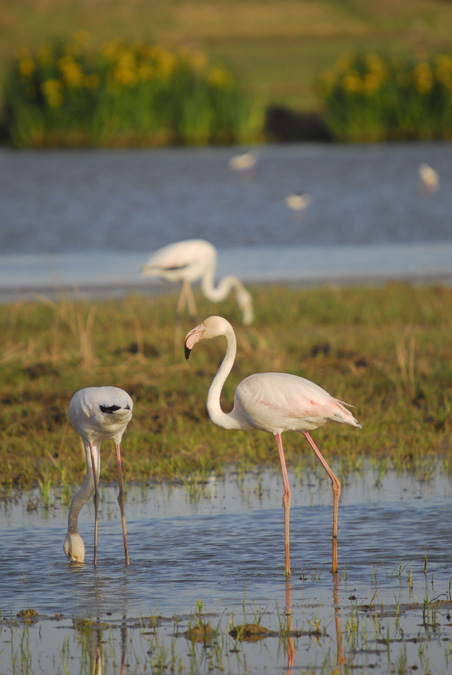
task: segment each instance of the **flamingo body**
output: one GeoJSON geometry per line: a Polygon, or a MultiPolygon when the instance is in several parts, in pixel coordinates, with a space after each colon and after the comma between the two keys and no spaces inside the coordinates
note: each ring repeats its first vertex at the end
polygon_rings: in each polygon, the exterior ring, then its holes
{"type": "Polygon", "coordinates": [[[308,432],[323,425],[328,421],[335,421],[357,427],[361,426],[343,402],[333,397],[318,385],[304,378],[290,374],[271,372],[251,375],[240,382],[235,391],[233,411],[226,413],[222,410],[220,400],[222,388],[232,368],[236,353],[236,340],[233,328],[227,320],[221,317],[213,316],[205,320],[186,335],[185,342],[185,352],[188,359],[191,350],[198,341],[222,336],[226,338],[226,354],[210,386],[207,397],[207,411],[212,422],[224,428],[248,431],[255,429],[274,433],[280,457],[284,488],[286,575],[290,576],[289,530],[290,500],[291,495],[281,436],[284,431],[298,431],[303,433],[331,479],[333,488],[333,548],[332,571],[337,572],[337,521],[338,505],[341,485],[318,449],[308,432]]]}
{"type": "Polygon", "coordinates": [[[85,562],[85,548],[83,540],[78,531],[78,517],[80,510],[94,492],[95,502],[95,531],[94,562],[97,563],[97,529],[99,494],[98,485],[100,470],[100,443],[105,440],[112,440],[116,447],[120,490],[117,496],[121,511],[126,562],[128,565],[127,535],[126,537],[123,497],[123,479],[121,462],[120,445],[123,434],[132,417],[133,402],[128,393],[117,387],[104,386],[84,388],[75,393],[70,402],[68,410],[70,422],[75,430],[81,437],[85,448],[86,458],[86,474],[84,483],[71,502],[68,519],[68,531],[62,548],[71,562],[85,562]]]}
{"type": "Polygon", "coordinates": [[[440,181],[438,172],[434,169],[427,163],[421,163],[419,167],[419,174],[422,184],[427,191],[431,193],[435,193],[439,191],[440,187],[440,181]]]}
{"type": "Polygon", "coordinates": [[[167,245],[151,255],[141,270],[141,276],[159,277],[170,282],[182,282],[182,288],[178,303],[177,313],[182,314],[186,304],[191,315],[196,315],[196,307],[191,287],[192,283],[201,280],[201,290],[207,299],[216,302],[222,301],[227,297],[231,290],[235,291],[237,303],[242,312],[242,319],[244,324],[252,323],[254,316],[251,296],[236,276],[226,276],[214,287],[214,276],[217,264],[217,252],[215,248],[210,242],[200,239],[190,239],[167,245]]]}
{"type": "Polygon", "coordinates": [[[302,211],[306,209],[310,205],[311,201],[310,195],[306,193],[293,193],[286,196],[285,201],[286,206],[290,209],[294,211],[302,211]]]}
{"type": "Polygon", "coordinates": [[[233,413],[240,423],[240,429],[247,425],[251,428],[280,434],[286,431],[303,431],[312,430],[324,425],[328,420],[357,425],[355,418],[341,403],[318,385],[304,378],[290,374],[270,372],[248,376],[238,385],[235,394],[233,413]]]}
{"type": "Polygon", "coordinates": [[[257,162],[257,158],[256,153],[250,151],[246,151],[246,152],[232,156],[229,161],[229,167],[235,171],[242,172],[246,172],[251,170],[255,167],[257,162]]]}

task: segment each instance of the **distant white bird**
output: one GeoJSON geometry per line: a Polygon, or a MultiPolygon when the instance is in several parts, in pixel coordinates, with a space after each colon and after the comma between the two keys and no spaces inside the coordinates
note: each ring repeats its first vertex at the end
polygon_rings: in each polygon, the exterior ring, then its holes
{"type": "Polygon", "coordinates": [[[177,314],[181,315],[186,305],[191,316],[196,316],[196,305],[191,286],[193,282],[201,280],[201,290],[206,298],[214,302],[222,301],[227,297],[231,290],[235,291],[237,303],[242,313],[242,320],[245,325],[251,324],[254,317],[252,297],[237,277],[233,276],[226,276],[219,282],[217,287],[214,286],[214,276],[217,263],[217,253],[215,247],[209,242],[199,239],[191,239],[167,245],[156,252],[151,256],[141,270],[141,275],[159,277],[170,282],[182,282],[182,287],[177,306],[177,314]]]}
{"type": "Polygon", "coordinates": [[[255,152],[249,151],[239,154],[235,155],[229,159],[229,164],[230,168],[238,172],[242,172],[249,171],[255,167],[257,162],[257,156],[255,152]]]}
{"type": "Polygon", "coordinates": [[[94,543],[94,564],[97,564],[97,540],[98,522],[100,459],[100,446],[102,441],[111,440],[115,443],[119,482],[118,502],[120,507],[121,514],[126,564],[129,564],[123,493],[123,478],[120,445],[123,434],[132,417],[133,402],[128,393],[117,387],[106,386],[85,388],[76,392],[70,401],[68,410],[70,422],[83,441],[86,455],[86,474],[84,483],[71,502],[68,519],[68,529],[63,548],[68,558],[73,562],[84,563],[85,549],[83,540],[78,531],[78,516],[82,507],[94,492],[95,516],[94,543]]]}
{"type": "Polygon", "coordinates": [[[429,164],[425,163],[421,163],[419,167],[419,175],[423,186],[427,191],[431,193],[435,193],[439,191],[440,187],[439,175],[437,171],[432,168],[429,164]]]}
{"type": "Polygon", "coordinates": [[[286,576],[290,575],[289,527],[291,492],[282,443],[282,433],[286,431],[298,431],[302,432],[332,481],[333,495],[333,522],[332,571],[337,573],[337,530],[338,508],[341,485],[308,432],[322,426],[330,420],[356,427],[361,427],[344,403],[333,397],[318,385],[304,378],[290,374],[270,372],[250,375],[240,382],[235,391],[233,410],[226,414],[221,407],[221,394],[223,386],[233,366],[236,353],[236,337],[231,324],[223,317],[213,316],[206,319],[187,334],[185,340],[185,353],[187,360],[194,345],[201,340],[224,336],[226,340],[226,354],[210,386],[207,397],[207,411],[212,422],[226,429],[250,431],[255,429],[274,433],[279,453],[284,486],[283,500],[285,516],[285,562],[286,576]]]}
{"type": "Polygon", "coordinates": [[[297,192],[299,193],[292,193],[286,196],[285,201],[286,206],[293,211],[304,211],[311,203],[311,196],[306,193],[297,192]]]}

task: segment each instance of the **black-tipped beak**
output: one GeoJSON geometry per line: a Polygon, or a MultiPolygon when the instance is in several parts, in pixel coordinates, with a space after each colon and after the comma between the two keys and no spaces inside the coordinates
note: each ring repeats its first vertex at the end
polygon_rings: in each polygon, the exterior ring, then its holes
{"type": "Polygon", "coordinates": [[[190,356],[191,350],[185,345],[184,351],[185,355],[185,359],[188,360],[190,356]]]}

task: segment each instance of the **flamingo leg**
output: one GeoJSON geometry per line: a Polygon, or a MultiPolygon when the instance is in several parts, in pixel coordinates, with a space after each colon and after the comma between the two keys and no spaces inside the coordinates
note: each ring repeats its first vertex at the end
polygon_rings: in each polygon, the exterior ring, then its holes
{"type": "Polygon", "coordinates": [[[186,295],[187,303],[189,314],[192,318],[196,317],[197,313],[197,309],[195,300],[191,284],[189,282],[185,282],[186,284],[186,295]]]}
{"type": "Polygon", "coordinates": [[[341,486],[340,482],[331,469],[311,437],[307,431],[303,433],[332,481],[333,497],[333,526],[332,549],[332,572],[337,573],[337,533],[338,513],[338,509],[341,486]]]}
{"type": "Polygon", "coordinates": [[[286,577],[290,577],[290,553],[289,532],[290,512],[291,494],[288,475],[286,465],[281,434],[276,432],[275,436],[279,453],[284,487],[283,501],[284,509],[285,539],[285,567],[286,577]]]}
{"type": "Polygon", "coordinates": [[[129,557],[127,539],[126,525],[124,507],[123,474],[120,447],[119,442],[116,446],[116,453],[118,470],[119,484],[119,492],[117,498],[120,509],[121,515],[123,533],[125,557],[126,565],[129,565],[129,557]]]}
{"type": "Polygon", "coordinates": [[[189,282],[184,281],[182,284],[181,290],[178,301],[177,306],[176,312],[177,316],[182,316],[186,303],[187,289],[187,283],[189,282]]]}
{"type": "Polygon", "coordinates": [[[90,450],[91,460],[94,482],[94,496],[95,516],[94,539],[94,565],[97,565],[97,548],[98,526],[98,511],[100,496],[99,498],[98,483],[98,477],[97,475],[94,457],[93,446],[91,441],[89,445],[90,450]]]}

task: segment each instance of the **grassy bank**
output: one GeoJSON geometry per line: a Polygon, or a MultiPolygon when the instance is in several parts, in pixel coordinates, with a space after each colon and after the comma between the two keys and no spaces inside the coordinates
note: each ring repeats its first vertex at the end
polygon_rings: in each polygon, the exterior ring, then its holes
{"type": "Polygon", "coordinates": [[[452,6],[440,0],[401,0],[390,5],[386,2],[370,3],[363,0],[344,2],[337,0],[261,2],[241,2],[237,0],[200,0],[195,3],[186,0],[151,3],[140,0],[128,4],[107,0],[100,3],[84,0],[75,3],[68,0],[27,1],[1,4],[0,11],[1,40],[0,51],[0,85],[4,76],[7,59],[20,47],[36,48],[46,39],[57,37],[70,40],[75,30],[86,30],[99,41],[122,38],[126,40],[144,39],[175,48],[183,44],[204,48],[212,59],[224,63],[237,73],[250,96],[262,108],[270,104],[286,105],[299,110],[313,110],[319,103],[314,84],[317,74],[346,51],[362,52],[372,50],[400,54],[445,50],[451,47],[452,6]]]}
{"type": "MultiPolygon", "coordinates": [[[[128,297],[120,301],[74,302],[63,299],[55,304],[45,300],[0,306],[2,333],[0,359],[2,374],[0,393],[2,407],[0,456],[3,488],[80,483],[84,474],[84,460],[78,438],[67,422],[67,406],[73,393],[81,387],[108,384],[125,388],[134,399],[134,417],[123,439],[124,468],[128,481],[158,479],[199,480],[211,470],[220,472],[232,462],[240,468],[279,463],[274,440],[270,434],[231,432],[212,426],[204,408],[207,390],[225,349],[221,339],[198,345],[188,363],[183,358],[183,336],[195,323],[187,318],[175,327],[173,295],[156,298],[128,297]]],[[[232,298],[218,307],[200,299],[200,319],[217,312],[231,319],[236,329],[239,344],[236,364],[224,388],[223,405],[229,410],[236,384],[249,373],[275,370],[290,372],[312,379],[337,397],[353,404],[364,429],[358,430],[331,423],[313,435],[340,473],[361,468],[365,458],[428,472],[430,460],[441,454],[447,471],[452,460],[452,349],[450,339],[452,312],[452,289],[443,287],[421,287],[393,284],[380,288],[337,288],[299,289],[263,287],[253,289],[257,319],[251,327],[242,327],[232,298]]],[[[285,434],[289,467],[316,461],[301,435],[285,434]]],[[[113,444],[104,444],[102,480],[117,480],[113,444]]]]}

